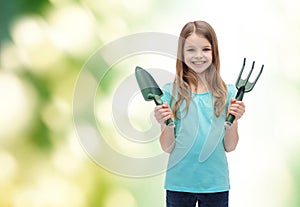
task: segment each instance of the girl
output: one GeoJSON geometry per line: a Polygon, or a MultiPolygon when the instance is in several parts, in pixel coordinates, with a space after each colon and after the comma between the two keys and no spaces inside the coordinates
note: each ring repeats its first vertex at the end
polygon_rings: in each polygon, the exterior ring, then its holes
{"type": "Polygon", "coordinates": [[[176,66],[176,77],[173,83],[169,83],[164,86],[163,105],[155,107],[154,111],[156,119],[161,125],[162,131],[160,137],[160,142],[162,149],[170,154],[165,182],[167,207],[194,207],[198,201],[198,207],[228,207],[229,178],[228,167],[225,152],[229,152],[234,150],[238,142],[238,125],[237,121],[244,114],[245,108],[243,102],[234,99],[236,88],[232,85],[226,85],[220,76],[220,64],[217,39],[216,35],[212,27],[207,23],[203,21],[188,22],[182,29],[178,43],[178,48],[176,66]],[[235,116],[235,120],[229,129],[224,129],[225,116],[229,113],[235,116]],[[170,118],[174,119],[176,129],[167,127],[164,122],[170,118]]]}

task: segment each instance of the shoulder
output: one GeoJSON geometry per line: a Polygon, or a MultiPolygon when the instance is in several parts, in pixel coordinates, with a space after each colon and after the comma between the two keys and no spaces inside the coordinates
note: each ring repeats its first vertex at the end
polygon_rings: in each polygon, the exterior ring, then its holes
{"type": "Polygon", "coordinates": [[[235,95],[237,91],[236,87],[232,84],[227,84],[227,89],[228,97],[231,97],[235,95]]]}
{"type": "Polygon", "coordinates": [[[228,92],[229,91],[237,90],[236,89],[235,87],[234,84],[226,84],[228,92]]]}
{"type": "Polygon", "coordinates": [[[227,100],[226,105],[228,106],[230,102],[230,100],[236,96],[237,90],[235,86],[236,85],[231,84],[227,84],[227,100]]]}
{"type": "Polygon", "coordinates": [[[167,83],[163,86],[162,90],[163,94],[162,98],[163,102],[166,102],[170,104],[170,102],[172,95],[173,83],[167,83]]]}
{"type": "Polygon", "coordinates": [[[164,92],[171,93],[172,93],[173,86],[173,82],[168,82],[170,83],[166,83],[163,87],[162,89],[164,92]]]}

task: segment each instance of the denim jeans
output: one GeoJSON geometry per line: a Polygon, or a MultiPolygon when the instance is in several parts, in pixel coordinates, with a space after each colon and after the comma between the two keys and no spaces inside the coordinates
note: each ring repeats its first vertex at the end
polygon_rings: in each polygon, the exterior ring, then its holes
{"type": "Polygon", "coordinates": [[[229,193],[228,191],[215,193],[193,193],[181,192],[171,191],[167,190],[166,199],[167,207],[195,207],[197,202],[198,202],[198,207],[228,207],[228,199],[229,193]]]}

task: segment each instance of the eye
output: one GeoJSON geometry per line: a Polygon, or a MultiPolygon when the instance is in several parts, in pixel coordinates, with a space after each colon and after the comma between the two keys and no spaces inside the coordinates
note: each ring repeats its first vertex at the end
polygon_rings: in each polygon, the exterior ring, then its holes
{"type": "Polygon", "coordinates": [[[211,51],[211,48],[204,48],[203,51],[211,51]]]}
{"type": "Polygon", "coordinates": [[[186,51],[191,52],[195,51],[195,49],[193,48],[187,48],[186,51]]]}

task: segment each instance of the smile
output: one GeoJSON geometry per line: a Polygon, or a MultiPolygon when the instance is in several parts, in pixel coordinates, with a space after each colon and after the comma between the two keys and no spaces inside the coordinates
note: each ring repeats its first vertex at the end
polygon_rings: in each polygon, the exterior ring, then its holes
{"type": "Polygon", "coordinates": [[[198,65],[202,65],[206,63],[205,61],[192,61],[193,64],[198,65]]]}

